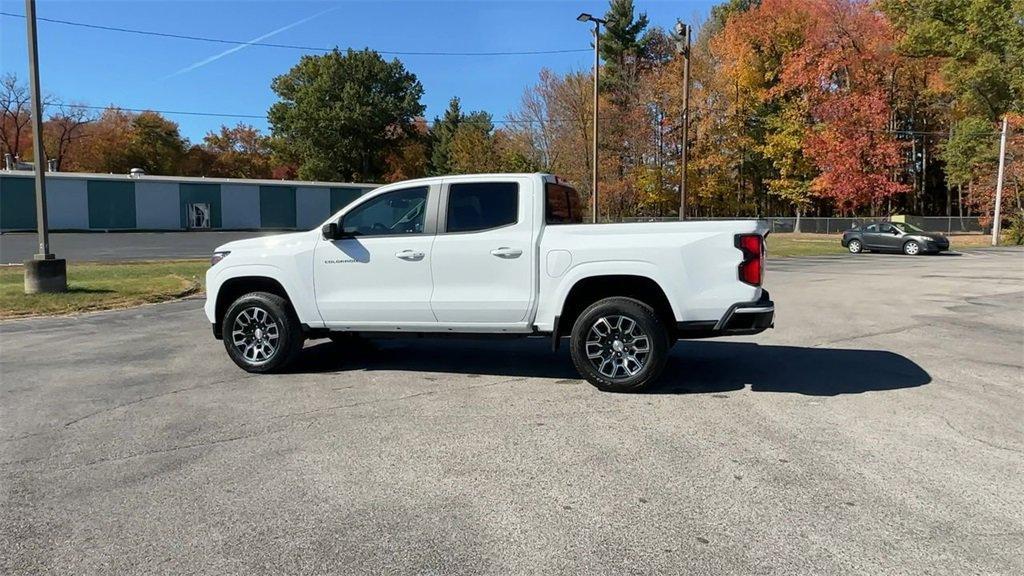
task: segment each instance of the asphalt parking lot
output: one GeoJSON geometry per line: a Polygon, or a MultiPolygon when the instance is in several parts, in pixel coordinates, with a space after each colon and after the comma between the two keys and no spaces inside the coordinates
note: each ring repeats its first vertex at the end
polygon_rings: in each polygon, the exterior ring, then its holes
{"type": "Polygon", "coordinates": [[[678,343],[663,381],[651,394],[602,394],[575,376],[566,353],[550,354],[547,341],[386,341],[370,351],[340,351],[324,341],[310,342],[293,374],[254,377],[237,369],[212,337],[198,299],[84,316],[0,323],[0,568],[3,574],[253,573],[600,574],[1024,574],[1024,251],[996,248],[953,257],[843,256],[771,261],[766,284],[778,307],[777,329],[756,337],[678,343]]]}
{"type": "MultiPolygon", "coordinates": [[[[262,231],[194,231],[190,232],[124,232],[110,233],[94,232],[86,233],[60,232],[50,234],[51,250],[60,257],[73,261],[109,261],[208,258],[216,247],[231,241],[278,233],[262,231]]],[[[32,258],[38,250],[36,233],[0,233],[0,264],[19,263],[32,258]]]]}

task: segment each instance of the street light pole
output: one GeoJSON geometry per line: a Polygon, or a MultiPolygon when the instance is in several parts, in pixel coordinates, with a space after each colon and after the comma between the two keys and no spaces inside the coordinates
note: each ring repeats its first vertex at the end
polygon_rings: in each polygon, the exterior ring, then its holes
{"type": "Polygon", "coordinates": [[[1005,165],[1006,149],[1008,126],[1007,116],[1004,115],[1000,140],[1000,155],[998,167],[993,223],[992,238],[991,242],[994,247],[998,244],[999,239],[1001,212],[1001,204],[1005,165]]]}
{"type": "Polygon", "coordinates": [[[44,168],[45,164],[45,155],[42,137],[42,111],[38,67],[38,55],[36,33],[35,0],[26,0],[26,14],[31,105],[31,118],[33,133],[33,145],[34,161],[36,169],[35,179],[36,207],[39,252],[35,255],[36,259],[50,259],[54,257],[49,251],[48,226],[46,206],[46,194],[44,168]]]}
{"type": "Polygon", "coordinates": [[[33,260],[25,261],[24,292],[29,293],[66,291],[66,260],[56,259],[49,249],[48,224],[46,200],[45,175],[46,164],[42,133],[42,109],[38,59],[35,0],[25,0],[29,69],[30,94],[32,103],[31,112],[35,174],[36,209],[39,252],[35,254],[33,260]]]}
{"type": "Polygon", "coordinates": [[[686,197],[688,161],[689,90],[690,86],[689,76],[690,72],[690,27],[682,22],[677,20],[675,31],[678,37],[677,44],[677,50],[684,58],[683,79],[683,92],[681,138],[681,165],[679,219],[686,220],[686,197]]]}
{"type": "Polygon", "coordinates": [[[600,38],[600,26],[607,21],[582,12],[576,20],[583,22],[592,21],[595,25],[593,31],[594,36],[593,93],[593,130],[592,153],[592,219],[594,223],[598,223],[598,182],[599,172],[598,159],[599,121],[599,60],[600,38]]]}

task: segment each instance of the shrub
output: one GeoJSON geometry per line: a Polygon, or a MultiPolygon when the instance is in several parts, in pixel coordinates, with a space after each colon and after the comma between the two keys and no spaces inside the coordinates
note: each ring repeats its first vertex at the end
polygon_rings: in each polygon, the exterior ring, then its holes
{"type": "Polygon", "coordinates": [[[1008,242],[1014,245],[1024,245],[1024,212],[1015,212],[1010,219],[1010,224],[1006,231],[1008,242]]]}

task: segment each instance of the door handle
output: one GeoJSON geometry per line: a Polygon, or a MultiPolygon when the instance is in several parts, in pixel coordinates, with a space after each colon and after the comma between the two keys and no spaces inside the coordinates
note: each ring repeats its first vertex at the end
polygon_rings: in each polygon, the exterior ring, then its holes
{"type": "Polygon", "coordinates": [[[411,250],[404,250],[394,254],[400,259],[411,261],[416,261],[424,259],[424,254],[425,253],[411,250]]]}
{"type": "Polygon", "coordinates": [[[508,259],[512,259],[517,258],[522,255],[523,251],[519,249],[517,249],[506,247],[501,247],[491,251],[491,254],[498,257],[508,259]]]}

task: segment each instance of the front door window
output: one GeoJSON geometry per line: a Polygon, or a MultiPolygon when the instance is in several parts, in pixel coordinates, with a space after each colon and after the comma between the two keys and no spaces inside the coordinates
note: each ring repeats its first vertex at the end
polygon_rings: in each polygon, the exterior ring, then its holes
{"type": "Polygon", "coordinates": [[[428,192],[428,187],[417,187],[386,193],[369,200],[357,207],[343,217],[341,229],[344,234],[357,237],[370,236],[423,234],[428,192]]]}

